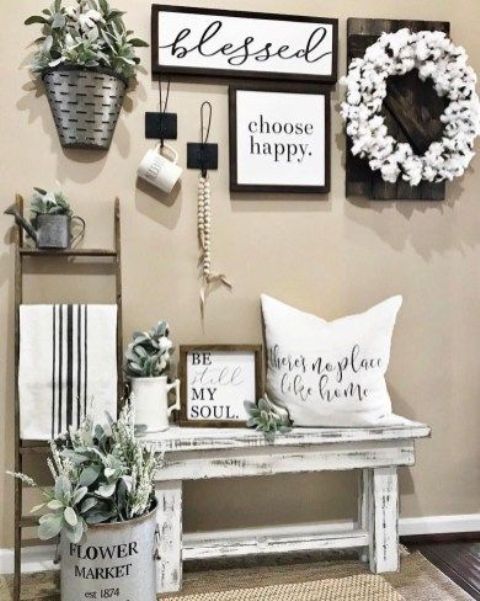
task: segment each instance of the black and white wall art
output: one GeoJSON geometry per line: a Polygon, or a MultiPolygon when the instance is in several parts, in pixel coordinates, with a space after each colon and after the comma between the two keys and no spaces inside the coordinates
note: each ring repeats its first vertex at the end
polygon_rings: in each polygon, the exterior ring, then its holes
{"type": "Polygon", "coordinates": [[[180,415],[180,424],[186,426],[244,426],[249,417],[244,401],[256,401],[261,394],[262,368],[262,359],[261,346],[253,345],[196,345],[194,346],[181,346],[179,368],[182,404],[180,415]]]}
{"type": "Polygon", "coordinates": [[[334,84],[337,77],[338,19],[291,15],[285,15],[162,5],[152,5],[152,69],[154,73],[220,77],[232,77],[289,80],[334,84]]]}
{"type": "Polygon", "coordinates": [[[264,88],[241,86],[230,86],[230,189],[234,192],[279,192],[328,193],[330,186],[330,101],[329,92],[308,86],[264,88]]]}

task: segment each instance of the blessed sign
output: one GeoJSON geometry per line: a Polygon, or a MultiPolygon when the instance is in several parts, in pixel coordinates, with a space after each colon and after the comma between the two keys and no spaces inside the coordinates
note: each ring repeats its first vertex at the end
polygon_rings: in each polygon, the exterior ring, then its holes
{"type": "Polygon", "coordinates": [[[245,401],[255,401],[260,394],[261,362],[261,347],[244,345],[234,347],[226,346],[180,347],[180,371],[182,390],[181,424],[193,426],[209,424],[222,426],[243,425],[249,418],[244,405],[245,401]]]}
{"type": "Polygon", "coordinates": [[[330,159],[329,147],[330,131],[330,118],[329,95],[310,87],[296,88],[293,92],[286,87],[270,90],[241,86],[230,88],[230,187],[232,191],[299,192],[309,192],[324,193],[329,191],[330,159]]]}
{"type": "Polygon", "coordinates": [[[215,76],[286,79],[335,83],[337,78],[338,21],[334,19],[194,8],[163,5],[152,5],[152,70],[157,73],[177,73],[215,76]]]}

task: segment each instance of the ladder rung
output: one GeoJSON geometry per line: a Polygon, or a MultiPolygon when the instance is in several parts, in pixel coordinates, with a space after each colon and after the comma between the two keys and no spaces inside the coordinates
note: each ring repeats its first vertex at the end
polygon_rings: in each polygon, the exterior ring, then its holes
{"type": "Polygon", "coordinates": [[[117,257],[118,254],[116,250],[104,249],[67,249],[63,250],[47,249],[40,249],[23,247],[19,249],[22,256],[45,256],[68,257],[117,257]]]}
{"type": "Polygon", "coordinates": [[[50,449],[47,447],[28,447],[30,448],[26,448],[20,449],[21,456],[22,455],[30,455],[39,454],[46,455],[50,453],[50,449]]]}
{"type": "Polygon", "coordinates": [[[22,439],[21,441],[20,439],[20,446],[24,448],[35,447],[49,447],[49,443],[48,441],[38,440],[26,440],[22,439]]]}
{"type": "Polygon", "coordinates": [[[53,545],[58,543],[59,538],[57,537],[55,538],[47,541],[36,538],[22,539],[21,547],[24,548],[28,547],[45,546],[53,545]]]}
{"type": "Polygon", "coordinates": [[[38,525],[39,520],[39,516],[22,516],[20,520],[20,526],[21,528],[34,527],[38,525]]]}
{"type": "Polygon", "coordinates": [[[19,451],[21,455],[42,454],[50,454],[50,447],[48,442],[44,441],[27,441],[21,440],[19,447],[19,451]]]}

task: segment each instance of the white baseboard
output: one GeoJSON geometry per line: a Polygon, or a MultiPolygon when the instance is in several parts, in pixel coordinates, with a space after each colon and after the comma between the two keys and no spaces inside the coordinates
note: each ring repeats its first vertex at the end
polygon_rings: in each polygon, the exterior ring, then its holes
{"type": "MultiPolygon", "coordinates": [[[[478,514],[432,516],[413,518],[401,518],[399,524],[400,536],[413,536],[417,535],[474,532],[480,532],[480,513],[478,514]]],[[[312,531],[344,531],[354,528],[353,519],[335,522],[325,522],[305,524],[286,525],[264,528],[254,528],[219,531],[215,533],[218,538],[245,537],[270,535],[307,534],[312,531]]],[[[22,573],[27,573],[58,569],[53,563],[53,559],[55,552],[55,546],[46,545],[22,549],[22,573]]],[[[13,572],[13,549],[0,549],[0,574],[9,574],[13,572]]],[[[183,539],[192,541],[205,535],[204,531],[200,533],[186,533],[183,539]]]]}
{"type": "Polygon", "coordinates": [[[400,536],[412,536],[434,534],[480,532],[480,512],[474,514],[435,516],[428,516],[424,518],[401,518],[399,524],[400,536]]]}

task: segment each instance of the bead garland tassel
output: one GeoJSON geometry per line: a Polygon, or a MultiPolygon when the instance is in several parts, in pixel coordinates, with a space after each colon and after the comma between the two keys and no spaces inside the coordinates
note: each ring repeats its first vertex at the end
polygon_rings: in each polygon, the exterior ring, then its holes
{"type": "Polygon", "coordinates": [[[227,279],[224,274],[213,272],[211,268],[211,208],[210,201],[211,197],[210,184],[208,174],[205,175],[201,174],[199,178],[198,189],[198,235],[201,252],[202,274],[203,281],[200,294],[202,314],[210,285],[217,281],[231,289],[232,285],[227,279]]]}

